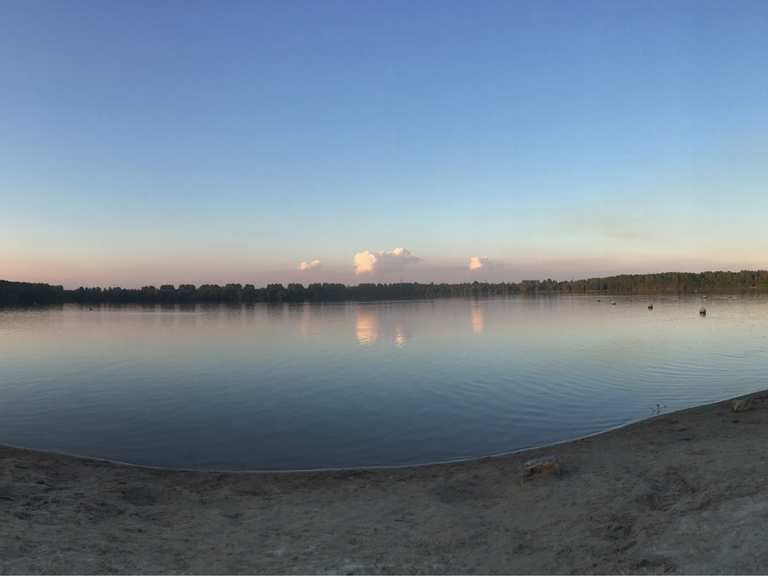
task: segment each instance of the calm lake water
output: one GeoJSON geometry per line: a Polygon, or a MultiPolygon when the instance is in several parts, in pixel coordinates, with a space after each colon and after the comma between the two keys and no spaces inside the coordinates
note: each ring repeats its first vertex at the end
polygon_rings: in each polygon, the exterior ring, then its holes
{"type": "Polygon", "coordinates": [[[654,298],[655,310],[647,310],[649,299],[596,297],[522,297],[507,299],[197,308],[81,307],[29,310],[0,310],[0,443],[169,467],[232,469],[285,469],[412,464],[494,454],[582,436],[655,414],[768,388],[768,299],[733,297],[654,298]],[[698,316],[702,303],[709,309],[706,319],[698,316]]]}

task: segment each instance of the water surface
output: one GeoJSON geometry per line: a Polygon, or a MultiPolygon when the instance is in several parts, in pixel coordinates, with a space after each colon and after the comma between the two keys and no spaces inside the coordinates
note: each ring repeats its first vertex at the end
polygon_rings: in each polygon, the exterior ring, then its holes
{"type": "Polygon", "coordinates": [[[285,469],[412,464],[492,454],[578,437],[661,412],[706,403],[768,387],[768,299],[751,297],[655,298],[652,312],[646,298],[608,298],[555,296],[534,298],[237,307],[104,307],[92,309],[76,306],[30,310],[0,309],[0,443],[170,467],[233,469],[285,469]],[[702,302],[709,309],[706,319],[697,315],[702,302]]]}

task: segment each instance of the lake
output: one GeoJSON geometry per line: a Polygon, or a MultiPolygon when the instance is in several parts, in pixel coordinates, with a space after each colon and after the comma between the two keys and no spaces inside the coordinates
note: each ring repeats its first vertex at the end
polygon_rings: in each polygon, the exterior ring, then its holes
{"type": "Polygon", "coordinates": [[[496,299],[228,307],[65,307],[37,309],[0,309],[0,443],[157,466],[214,469],[298,469],[416,464],[496,454],[579,437],[654,415],[768,388],[768,299],[756,297],[640,297],[550,296],[496,299]],[[706,318],[698,315],[702,304],[709,310],[706,318]]]}

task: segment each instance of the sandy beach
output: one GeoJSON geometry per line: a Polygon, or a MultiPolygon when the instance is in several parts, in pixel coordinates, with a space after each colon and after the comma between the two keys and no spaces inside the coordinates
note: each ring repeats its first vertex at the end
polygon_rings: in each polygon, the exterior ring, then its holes
{"type": "Polygon", "coordinates": [[[478,573],[752,573],[768,571],[768,541],[763,534],[768,517],[768,393],[754,394],[753,410],[733,413],[729,401],[664,415],[586,439],[507,456],[458,463],[388,470],[295,473],[220,473],[156,470],[0,446],[0,571],[4,573],[478,573]],[[522,481],[524,462],[544,455],[558,457],[563,473],[522,481]]]}

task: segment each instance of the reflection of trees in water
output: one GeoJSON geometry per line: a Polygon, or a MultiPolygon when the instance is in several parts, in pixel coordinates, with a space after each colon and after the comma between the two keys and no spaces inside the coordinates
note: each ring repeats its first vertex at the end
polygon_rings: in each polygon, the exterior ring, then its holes
{"type": "Polygon", "coordinates": [[[295,320],[297,324],[299,333],[304,337],[308,336],[310,332],[311,318],[310,304],[305,304],[301,306],[289,307],[289,313],[295,320]]]}
{"type": "Polygon", "coordinates": [[[471,308],[471,319],[472,331],[476,334],[480,334],[484,331],[485,327],[484,311],[482,307],[478,304],[473,304],[471,308]]]}
{"type": "Polygon", "coordinates": [[[345,317],[345,308],[340,306],[332,305],[329,306],[321,303],[311,303],[295,304],[291,303],[282,305],[285,310],[288,317],[300,335],[304,337],[315,336],[332,331],[337,322],[341,320],[345,317]]]}
{"type": "Polygon", "coordinates": [[[280,304],[268,304],[266,307],[266,313],[267,317],[270,322],[278,322],[282,321],[285,316],[286,311],[284,306],[280,304]]]}

